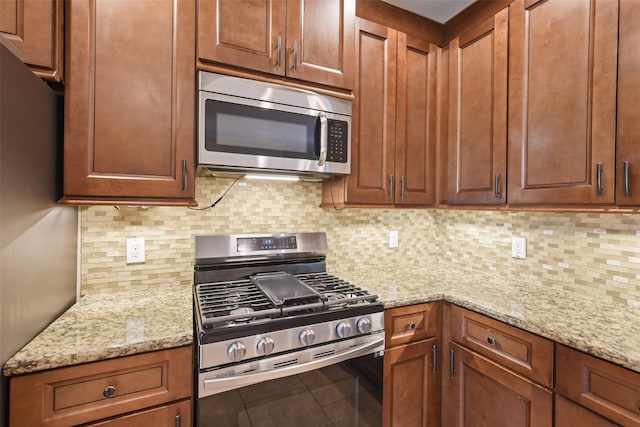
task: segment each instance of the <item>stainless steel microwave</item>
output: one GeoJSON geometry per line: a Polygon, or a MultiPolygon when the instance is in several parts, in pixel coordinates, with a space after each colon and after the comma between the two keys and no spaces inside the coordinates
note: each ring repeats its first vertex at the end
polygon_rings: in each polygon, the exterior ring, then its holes
{"type": "Polygon", "coordinates": [[[350,173],[351,157],[350,134],[352,101],[292,87],[201,71],[199,75],[198,142],[198,163],[214,171],[236,172],[245,173],[250,172],[290,174],[323,178],[350,173]]]}

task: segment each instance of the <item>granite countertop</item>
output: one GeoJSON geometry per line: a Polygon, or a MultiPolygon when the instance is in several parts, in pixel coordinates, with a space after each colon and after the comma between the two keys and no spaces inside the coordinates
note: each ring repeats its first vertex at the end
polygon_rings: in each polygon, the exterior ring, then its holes
{"type": "Polygon", "coordinates": [[[508,280],[495,273],[470,270],[456,264],[404,265],[401,270],[381,268],[364,272],[352,271],[336,271],[332,273],[378,295],[387,308],[441,300],[455,304],[620,365],[640,373],[640,309],[623,304],[601,302],[594,298],[536,283],[508,280]]]}
{"type": "Polygon", "coordinates": [[[193,340],[192,317],[192,286],[169,285],[161,288],[111,293],[87,295],[83,297],[4,364],[3,375],[8,376],[19,375],[49,369],[192,344],[193,340]]]}
{"type": "MultiPolygon", "coordinates": [[[[422,264],[362,271],[329,271],[329,273],[350,281],[378,295],[386,308],[390,308],[441,300],[450,302],[631,369],[640,373],[640,309],[613,303],[604,303],[588,297],[556,289],[547,285],[509,280],[494,273],[469,270],[457,264],[422,264]]],[[[192,286],[175,285],[152,290],[142,290],[85,296],[4,364],[3,375],[10,376],[24,374],[42,370],[192,344],[193,340],[192,317],[192,286]]]]}

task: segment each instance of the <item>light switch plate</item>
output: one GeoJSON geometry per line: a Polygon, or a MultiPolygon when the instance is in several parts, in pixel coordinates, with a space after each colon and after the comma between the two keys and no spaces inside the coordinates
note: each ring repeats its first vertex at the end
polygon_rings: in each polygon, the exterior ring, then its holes
{"type": "Polygon", "coordinates": [[[396,248],[399,246],[399,242],[398,239],[399,239],[398,235],[398,231],[390,231],[389,234],[389,248],[396,248]]]}

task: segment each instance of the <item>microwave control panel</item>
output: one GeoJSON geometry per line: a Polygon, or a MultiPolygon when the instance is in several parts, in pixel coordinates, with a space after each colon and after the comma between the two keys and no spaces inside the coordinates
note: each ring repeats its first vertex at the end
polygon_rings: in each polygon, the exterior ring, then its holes
{"type": "Polygon", "coordinates": [[[344,121],[328,119],[328,138],[327,161],[332,162],[347,163],[348,143],[348,123],[344,121]]]}

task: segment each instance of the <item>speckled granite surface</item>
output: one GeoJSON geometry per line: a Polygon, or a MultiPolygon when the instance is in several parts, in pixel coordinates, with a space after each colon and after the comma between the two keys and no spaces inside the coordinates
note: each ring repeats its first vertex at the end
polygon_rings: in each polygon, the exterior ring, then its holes
{"type": "MultiPolygon", "coordinates": [[[[631,369],[640,373],[640,309],[618,304],[604,303],[569,292],[556,290],[549,286],[522,282],[514,283],[493,273],[472,271],[456,265],[423,264],[398,268],[368,269],[364,271],[328,271],[378,295],[388,308],[439,300],[443,299],[631,369]]],[[[160,289],[90,295],[84,297],[5,364],[3,373],[8,376],[184,345],[192,344],[192,295],[190,286],[165,286],[160,289]]]]}
{"type": "Polygon", "coordinates": [[[193,342],[192,318],[192,290],[190,286],[176,285],[153,289],[89,295],[85,296],[6,362],[3,368],[3,375],[10,376],[24,374],[43,370],[156,350],[188,345],[193,342]]]}
{"type": "Polygon", "coordinates": [[[640,372],[640,308],[630,307],[622,304],[606,303],[571,292],[556,290],[550,286],[523,282],[513,283],[495,274],[468,270],[458,265],[424,265],[404,266],[401,270],[389,269],[369,270],[365,272],[349,271],[330,272],[378,295],[388,308],[438,300],[442,299],[558,342],[640,372]]]}

